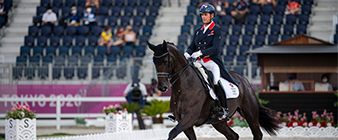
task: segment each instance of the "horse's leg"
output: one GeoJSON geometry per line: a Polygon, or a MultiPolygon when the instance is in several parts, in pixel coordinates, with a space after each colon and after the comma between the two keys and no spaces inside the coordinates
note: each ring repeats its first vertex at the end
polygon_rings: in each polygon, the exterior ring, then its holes
{"type": "Polygon", "coordinates": [[[214,124],[212,124],[215,129],[219,132],[223,134],[228,140],[237,140],[239,139],[239,135],[235,132],[228,126],[226,121],[224,121],[214,124]]]}
{"type": "MultiPolygon", "coordinates": [[[[193,124],[196,123],[192,120],[195,120],[190,118],[188,119],[184,119],[180,120],[180,122],[170,131],[168,140],[173,140],[180,132],[181,134],[181,132],[193,127],[193,124]]],[[[190,130],[186,131],[189,132],[189,131],[190,130]]]]}
{"type": "Polygon", "coordinates": [[[189,140],[196,140],[196,137],[193,127],[191,127],[185,130],[184,131],[185,135],[187,136],[189,140]]]}
{"type": "Polygon", "coordinates": [[[263,135],[260,129],[259,118],[259,110],[257,105],[259,104],[255,103],[249,103],[245,105],[242,105],[245,107],[240,109],[242,110],[242,111],[246,120],[248,123],[252,133],[254,137],[253,139],[256,140],[262,140],[263,135]],[[250,105],[253,106],[255,107],[250,107],[250,105]],[[257,106],[254,106],[255,105],[257,106]]]}

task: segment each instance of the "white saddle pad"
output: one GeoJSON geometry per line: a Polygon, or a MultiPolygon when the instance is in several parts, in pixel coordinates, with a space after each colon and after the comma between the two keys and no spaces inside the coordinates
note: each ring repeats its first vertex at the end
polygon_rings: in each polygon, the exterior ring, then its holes
{"type": "MultiPolygon", "coordinates": [[[[237,98],[239,95],[239,91],[237,86],[226,80],[221,77],[220,79],[224,89],[226,93],[226,97],[227,99],[232,98],[237,98]]],[[[204,70],[205,69],[203,69],[201,64],[195,62],[194,64],[196,68],[197,67],[202,74],[204,78],[205,81],[208,82],[207,79],[208,77],[204,70]]],[[[208,86],[210,92],[210,96],[215,100],[218,100],[216,95],[214,91],[208,86]]]]}

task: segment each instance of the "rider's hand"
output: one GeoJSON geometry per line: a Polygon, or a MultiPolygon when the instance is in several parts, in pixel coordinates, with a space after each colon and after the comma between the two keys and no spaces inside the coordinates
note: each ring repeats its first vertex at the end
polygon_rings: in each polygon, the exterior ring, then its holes
{"type": "Polygon", "coordinates": [[[201,56],[202,54],[202,52],[200,51],[196,51],[198,52],[194,52],[191,56],[191,57],[196,59],[197,58],[201,56]]]}
{"type": "Polygon", "coordinates": [[[186,52],[185,51],[184,55],[186,59],[188,59],[192,57],[186,52]]]}

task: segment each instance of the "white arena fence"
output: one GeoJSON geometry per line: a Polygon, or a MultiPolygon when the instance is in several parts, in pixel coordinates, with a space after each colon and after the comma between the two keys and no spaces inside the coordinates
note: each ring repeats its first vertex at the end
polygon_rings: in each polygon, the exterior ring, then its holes
{"type": "MultiPolygon", "coordinates": [[[[157,140],[163,140],[167,139],[171,128],[167,128],[165,129],[158,129],[142,130],[127,132],[115,133],[111,133],[91,134],[79,136],[72,136],[52,138],[43,138],[39,140],[91,140],[95,139],[104,140],[157,140]]],[[[315,127],[306,128],[302,127],[297,127],[291,128],[283,127],[279,132],[277,136],[271,136],[267,134],[267,133],[263,131],[263,137],[297,137],[318,138],[338,138],[338,128],[330,127],[323,128],[315,127]]],[[[210,125],[205,125],[194,128],[196,134],[198,138],[224,138],[224,136],[218,132],[210,125]]],[[[244,128],[238,127],[231,128],[237,133],[238,133],[241,138],[246,137],[253,137],[249,128],[243,127],[244,128]]],[[[177,138],[187,138],[182,131],[177,138]]]]}

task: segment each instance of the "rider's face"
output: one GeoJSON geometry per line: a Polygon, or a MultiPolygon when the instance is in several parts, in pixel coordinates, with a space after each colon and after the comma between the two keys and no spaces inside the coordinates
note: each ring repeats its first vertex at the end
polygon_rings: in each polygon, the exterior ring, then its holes
{"type": "MultiPolygon", "coordinates": [[[[212,18],[210,14],[211,13],[201,13],[200,15],[204,24],[209,24],[211,22],[211,18],[212,18]]],[[[212,14],[212,16],[213,16],[213,15],[212,14]]]]}

